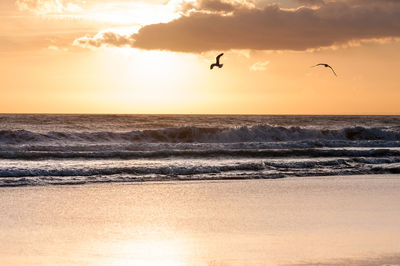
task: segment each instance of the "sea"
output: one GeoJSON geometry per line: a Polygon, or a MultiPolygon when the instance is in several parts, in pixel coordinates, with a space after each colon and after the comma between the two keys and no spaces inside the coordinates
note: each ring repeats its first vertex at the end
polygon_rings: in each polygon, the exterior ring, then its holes
{"type": "Polygon", "coordinates": [[[178,181],[199,180],[267,179],[291,177],[352,175],[381,174],[400,174],[400,116],[301,116],[279,115],[64,115],[42,114],[1,114],[0,119],[0,187],[63,185],[114,182],[178,181]]]}

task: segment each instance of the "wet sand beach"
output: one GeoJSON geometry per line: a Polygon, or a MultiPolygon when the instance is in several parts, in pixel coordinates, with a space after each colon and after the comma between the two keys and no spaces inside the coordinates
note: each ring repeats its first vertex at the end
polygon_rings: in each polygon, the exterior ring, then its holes
{"type": "Polygon", "coordinates": [[[345,264],[366,265],[399,264],[400,260],[400,175],[365,175],[361,176],[305,177],[263,180],[162,182],[99,184],[75,186],[55,186],[0,188],[0,260],[2,265],[308,265],[313,264],[341,265],[345,264]]]}

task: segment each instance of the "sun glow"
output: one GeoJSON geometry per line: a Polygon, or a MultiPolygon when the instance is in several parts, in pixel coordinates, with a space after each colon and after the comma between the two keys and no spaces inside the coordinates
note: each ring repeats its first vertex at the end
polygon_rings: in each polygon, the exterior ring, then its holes
{"type": "Polygon", "coordinates": [[[142,2],[135,2],[131,3],[112,3],[104,5],[99,5],[87,11],[83,16],[85,18],[101,22],[113,23],[123,25],[128,25],[135,24],[146,25],[156,23],[167,22],[178,17],[177,8],[175,3],[171,2],[167,4],[154,4],[142,2]]]}
{"type": "MultiPolygon", "coordinates": [[[[306,114],[399,114],[398,102],[399,96],[397,69],[400,61],[398,34],[383,38],[384,24],[373,40],[366,41],[357,34],[346,43],[329,47],[321,46],[302,51],[301,45],[310,41],[308,34],[314,31],[299,29],[299,41],[293,51],[285,50],[285,35],[279,34],[282,24],[297,28],[295,11],[289,11],[285,8],[295,8],[298,4],[287,4],[294,1],[266,1],[283,4],[267,10],[284,14],[286,23],[275,23],[277,35],[265,35],[272,40],[281,39],[275,48],[261,46],[255,33],[266,28],[260,24],[265,20],[249,17],[252,11],[256,17],[263,14],[252,7],[230,14],[229,21],[238,19],[238,24],[213,24],[212,19],[226,21],[219,12],[209,15],[207,10],[215,8],[233,8],[228,4],[235,3],[235,8],[243,5],[242,1],[224,1],[208,2],[192,0],[90,0],[2,0],[0,6],[2,27],[0,33],[2,41],[0,45],[1,97],[0,112],[101,113],[187,113],[306,114]],[[338,78],[325,69],[309,68],[320,62],[330,63],[337,72],[338,78]],[[210,71],[209,67],[217,55],[223,52],[223,68],[210,71]],[[219,40],[212,37],[216,30],[229,35],[214,47],[209,44],[219,40]],[[192,5],[198,8],[206,8],[200,12],[184,12],[192,5]],[[201,38],[193,44],[181,42],[194,39],[193,32],[201,38]],[[139,45],[143,50],[157,47],[163,51],[138,50],[139,45]],[[203,16],[210,25],[203,29],[203,16]],[[192,51],[192,54],[172,52],[167,51],[192,51]],[[179,44],[175,47],[169,47],[168,41],[179,44]],[[260,49],[279,49],[275,50],[253,50],[254,46],[260,49]],[[248,16],[248,20],[238,18],[243,15],[248,16]],[[146,26],[160,23],[166,25],[146,26]],[[212,52],[206,49],[219,49],[212,52]]],[[[361,11],[361,7],[348,9],[349,13],[361,11]]],[[[261,10],[266,4],[261,2],[255,5],[261,10]]],[[[309,14],[301,11],[309,7],[302,7],[298,16],[309,14]]],[[[388,3],[378,2],[374,4],[384,7],[388,3]]],[[[320,15],[329,21],[328,13],[320,15]]],[[[349,37],[338,35],[338,40],[349,37]]],[[[269,21],[273,22],[276,18],[272,15],[269,21]]],[[[400,9],[400,5],[391,3],[395,7],[400,9]]],[[[339,28],[337,33],[344,34],[339,28]]],[[[357,29],[359,24],[352,25],[357,29]]]]}
{"type": "Polygon", "coordinates": [[[102,84],[102,88],[97,87],[95,96],[92,93],[87,96],[95,101],[97,105],[101,104],[108,105],[112,103],[116,105],[111,108],[116,108],[121,110],[121,112],[130,111],[133,109],[144,109],[150,112],[153,110],[161,111],[160,108],[176,108],[194,101],[196,98],[196,91],[193,87],[193,82],[196,78],[196,73],[201,72],[201,68],[205,68],[203,63],[196,55],[174,53],[161,51],[146,51],[129,48],[106,48],[98,49],[96,62],[99,62],[99,69],[96,71],[107,81],[102,84]]]}
{"type": "Polygon", "coordinates": [[[179,17],[180,16],[179,11],[180,0],[175,1],[169,1],[166,3],[138,2],[118,2],[104,3],[100,2],[85,3],[82,7],[78,6],[75,11],[73,10],[65,11],[62,7],[52,12],[46,9],[35,10],[35,12],[41,14],[41,16],[56,19],[72,19],[86,21],[91,21],[96,23],[109,24],[115,26],[144,25],[168,22],[179,17]]]}

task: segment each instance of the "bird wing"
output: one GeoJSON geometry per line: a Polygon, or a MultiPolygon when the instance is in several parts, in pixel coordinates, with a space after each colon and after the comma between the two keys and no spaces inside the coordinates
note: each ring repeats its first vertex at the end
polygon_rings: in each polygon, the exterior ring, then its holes
{"type": "Polygon", "coordinates": [[[215,65],[216,64],[211,64],[210,67],[211,71],[215,65]]]}
{"type": "Polygon", "coordinates": [[[216,58],[216,62],[219,66],[219,63],[220,57],[224,55],[222,52],[221,54],[219,54],[216,58]]]}
{"type": "Polygon", "coordinates": [[[317,64],[311,67],[321,66],[320,65],[324,66],[326,64],[320,63],[318,64],[317,64]]]}
{"type": "Polygon", "coordinates": [[[336,77],[337,75],[332,67],[328,65],[328,66],[332,71],[335,75],[336,77]]]}

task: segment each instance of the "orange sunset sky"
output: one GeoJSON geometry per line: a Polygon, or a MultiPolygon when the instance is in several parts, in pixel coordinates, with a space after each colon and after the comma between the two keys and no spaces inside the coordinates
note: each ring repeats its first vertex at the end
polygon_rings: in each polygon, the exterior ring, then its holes
{"type": "Polygon", "coordinates": [[[400,114],[400,0],[258,0],[252,1],[184,0],[0,0],[0,113],[164,113],[277,114],[400,114]],[[223,68],[210,71],[209,67],[219,52],[225,52],[222,58],[223,68]],[[328,63],[335,68],[338,78],[324,67],[310,68],[317,63],[328,63]]]}

